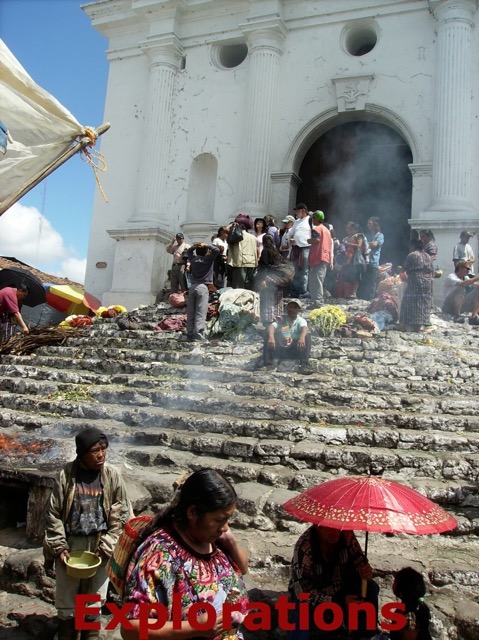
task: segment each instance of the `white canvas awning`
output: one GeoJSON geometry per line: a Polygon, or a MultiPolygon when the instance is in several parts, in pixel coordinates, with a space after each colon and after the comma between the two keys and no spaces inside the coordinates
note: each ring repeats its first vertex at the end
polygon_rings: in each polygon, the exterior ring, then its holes
{"type": "MultiPolygon", "coordinates": [[[[70,157],[91,142],[91,138],[86,136],[86,131],[69,111],[55,98],[34,82],[2,40],[0,40],[0,119],[7,127],[14,141],[8,144],[6,155],[0,155],[0,215],[30,189],[70,157]]],[[[95,132],[99,135],[109,127],[103,129],[95,132]]]]}

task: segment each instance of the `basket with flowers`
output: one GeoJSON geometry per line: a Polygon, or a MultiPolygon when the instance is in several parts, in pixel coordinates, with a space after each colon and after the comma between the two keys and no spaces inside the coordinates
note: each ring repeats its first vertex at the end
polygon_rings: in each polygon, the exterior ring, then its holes
{"type": "Polygon", "coordinates": [[[310,312],[308,318],[312,325],[319,335],[324,337],[332,335],[336,329],[347,322],[347,317],[344,311],[339,307],[332,305],[326,305],[310,312]]]}

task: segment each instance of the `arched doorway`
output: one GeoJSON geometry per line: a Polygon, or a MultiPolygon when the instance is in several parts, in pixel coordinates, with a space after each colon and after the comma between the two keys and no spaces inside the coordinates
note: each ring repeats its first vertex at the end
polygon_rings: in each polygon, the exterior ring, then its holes
{"type": "Polygon", "coordinates": [[[410,231],[408,220],[411,214],[412,178],[408,165],[413,161],[410,146],[396,131],[385,125],[373,122],[356,121],[339,125],[327,131],[310,147],[303,160],[299,172],[302,183],[298,189],[297,202],[306,202],[310,209],[323,209],[327,214],[327,221],[333,224],[339,238],[343,237],[345,223],[349,220],[357,221],[365,231],[367,219],[372,216],[379,216],[385,240],[380,262],[401,264],[407,254],[410,231]]]}

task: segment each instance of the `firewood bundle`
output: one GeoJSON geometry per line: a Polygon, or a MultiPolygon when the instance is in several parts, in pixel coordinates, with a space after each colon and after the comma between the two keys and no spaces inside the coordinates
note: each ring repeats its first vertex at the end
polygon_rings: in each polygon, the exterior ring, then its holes
{"type": "Polygon", "coordinates": [[[20,333],[16,333],[5,342],[0,345],[0,354],[23,355],[27,354],[45,345],[63,345],[71,335],[76,336],[83,335],[80,331],[73,329],[66,331],[57,327],[39,327],[32,328],[28,334],[20,333]]]}

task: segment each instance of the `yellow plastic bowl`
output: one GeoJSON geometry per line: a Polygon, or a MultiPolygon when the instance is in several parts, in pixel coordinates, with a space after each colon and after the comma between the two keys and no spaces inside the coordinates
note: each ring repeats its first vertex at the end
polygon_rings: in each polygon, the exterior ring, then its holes
{"type": "Polygon", "coordinates": [[[89,578],[95,575],[97,570],[101,563],[101,558],[95,555],[94,553],[86,551],[78,551],[70,553],[70,557],[66,562],[66,571],[69,576],[74,578],[83,579],[89,578]]]}

